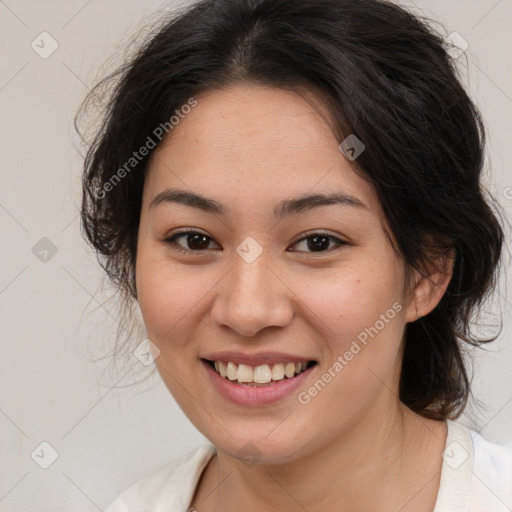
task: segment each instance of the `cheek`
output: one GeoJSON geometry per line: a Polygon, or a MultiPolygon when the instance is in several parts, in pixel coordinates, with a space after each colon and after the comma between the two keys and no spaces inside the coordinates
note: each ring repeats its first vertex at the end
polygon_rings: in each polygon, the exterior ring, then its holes
{"type": "Polygon", "coordinates": [[[196,271],[194,275],[181,269],[177,270],[174,265],[167,260],[148,257],[143,251],[138,257],[136,274],[137,280],[138,301],[149,338],[154,337],[156,342],[161,344],[168,343],[172,340],[179,340],[183,337],[175,335],[178,331],[182,331],[187,324],[199,311],[201,307],[201,299],[208,287],[204,279],[196,271]]]}
{"type": "Polygon", "coordinates": [[[302,278],[301,298],[305,306],[304,311],[309,323],[315,323],[315,328],[321,335],[324,345],[323,362],[319,377],[328,383],[325,388],[321,382],[315,389],[300,390],[307,394],[302,396],[304,403],[311,399],[316,414],[322,415],[324,410],[344,404],[347,417],[357,417],[360,412],[373,403],[386,386],[394,388],[396,375],[400,367],[400,348],[404,324],[404,309],[401,293],[401,275],[399,266],[382,259],[380,269],[377,263],[371,264],[360,260],[357,265],[348,265],[322,278],[317,274],[314,279],[302,278]]]}
{"type": "Polygon", "coordinates": [[[201,306],[201,299],[204,295],[205,285],[203,280],[178,270],[169,261],[150,255],[143,250],[138,254],[137,267],[137,286],[139,306],[142,314],[148,337],[161,351],[155,363],[162,380],[178,404],[187,415],[195,421],[199,421],[200,415],[190,400],[190,392],[194,389],[195,383],[193,371],[189,362],[194,345],[188,342],[193,336],[201,306]]]}
{"type": "Polygon", "coordinates": [[[404,309],[400,292],[400,275],[390,271],[386,277],[379,271],[379,278],[373,278],[378,274],[367,267],[365,272],[358,271],[355,267],[341,272],[333,272],[328,279],[303,279],[302,297],[304,304],[304,312],[310,324],[315,323],[315,328],[321,335],[325,351],[317,380],[308,388],[300,390],[299,402],[316,418],[331,416],[333,410],[343,409],[335,423],[330,420],[333,436],[340,423],[352,422],[368,409],[387,388],[394,389],[396,377],[400,367],[400,346],[404,323],[404,309]]]}
{"type": "Polygon", "coordinates": [[[369,264],[349,265],[322,275],[303,275],[299,281],[301,287],[296,289],[305,308],[309,312],[311,317],[316,317],[319,329],[331,343],[331,348],[342,348],[363,333],[359,338],[364,338],[364,334],[375,325],[379,331],[389,331],[391,327],[401,323],[394,321],[402,309],[401,281],[400,275],[392,264],[387,265],[387,271],[382,271],[369,264]]]}

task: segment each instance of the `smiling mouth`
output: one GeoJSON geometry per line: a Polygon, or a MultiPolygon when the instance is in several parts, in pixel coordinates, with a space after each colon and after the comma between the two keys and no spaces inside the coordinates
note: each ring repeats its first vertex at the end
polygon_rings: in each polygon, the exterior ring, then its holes
{"type": "Polygon", "coordinates": [[[317,361],[300,362],[278,363],[264,364],[256,366],[235,363],[230,361],[215,361],[204,359],[202,360],[210,365],[216,373],[225,379],[237,384],[252,387],[261,387],[273,385],[281,381],[291,379],[311,368],[317,365],[317,361]]]}

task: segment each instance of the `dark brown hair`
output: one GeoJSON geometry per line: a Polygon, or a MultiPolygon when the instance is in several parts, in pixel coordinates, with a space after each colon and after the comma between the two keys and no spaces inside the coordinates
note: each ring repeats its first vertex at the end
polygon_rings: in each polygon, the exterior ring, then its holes
{"type": "Polygon", "coordinates": [[[396,247],[408,266],[428,275],[435,256],[455,250],[454,276],[438,306],[428,315],[407,325],[400,386],[400,400],[423,416],[441,419],[457,417],[464,408],[469,394],[469,381],[462,354],[464,343],[478,345],[496,338],[479,339],[470,332],[470,319],[495,285],[504,235],[495,208],[481,185],[485,131],[480,115],[460,82],[453,60],[447,52],[443,40],[428,23],[390,2],[370,0],[204,0],[164,20],[143,43],[133,57],[97,86],[86,101],[86,105],[107,83],[116,80],[100,126],[88,148],[83,177],[83,198],[81,216],[83,233],[98,255],[99,261],[126,300],[136,299],[135,276],[136,247],[143,186],[150,152],[119,180],[111,181],[139,147],[183,105],[203,91],[245,81],[294,90],[304,86],[316,91],[328,106],[340,140],[352,133],[366,145],[357,162],[358,172],[375,187],[394,238],[396,247]]]}

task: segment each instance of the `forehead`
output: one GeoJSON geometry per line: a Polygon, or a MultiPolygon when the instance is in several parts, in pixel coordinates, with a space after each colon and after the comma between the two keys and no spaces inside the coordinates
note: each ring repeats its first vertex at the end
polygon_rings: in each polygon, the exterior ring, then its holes
{"type": "Polygon", "coordinates": [[[372,187],[355,172],[354,165],[345,158],[339,149],[339,141],[332,129],[327,109],[318,98],[309,93],[300,94],[286,90],[251,84],[246,84],[208,91],[196,97],[197,105],[179,121],[153,154],[150,163],[145,191],[153,196],[166,187],[180,185],[211,196],[212,191],[221,200],[236,197],[250,201],[256,198],[280,198],[307,193],[341,191],[357,196],[368,206],[375,206],[376,197],[372,187]]]}

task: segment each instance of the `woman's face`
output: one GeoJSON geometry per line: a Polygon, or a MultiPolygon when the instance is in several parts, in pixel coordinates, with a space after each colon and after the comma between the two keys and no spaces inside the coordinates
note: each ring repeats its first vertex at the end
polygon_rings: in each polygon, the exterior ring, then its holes
{"type": "Polygon", "coordinates": [[[155,362],[166,385],[192,423],[223,452],[238,458],[251,457],[270,463],[287,462],[329,445],[355,428],[374,424],[398,407],[398,383],[401,359],[400,347],[405,323],[414,319],[414,307],[404,297],[405,277],[403,261],[395,254],[386,235],[384,217],[374,189],[354,172],[326,121],[312,105],[297,93],[255,85],[237,85],[225,90],[212,90],[196,98],[198,104],[178,123],[152,156],[143,194],[136,269],[138,298],[148,337],[161,351],[155,362]],[[282,375],[295,369],[287,363],[315,362],[293,379],[282,375]],[[222,361],[231,380],[218,374],[206,360],[222,361]],[[239,383],[237,379],[260,381],[257,386],[239,383]],[[337,194],[337,199],[319,199],[337,194]]]}

